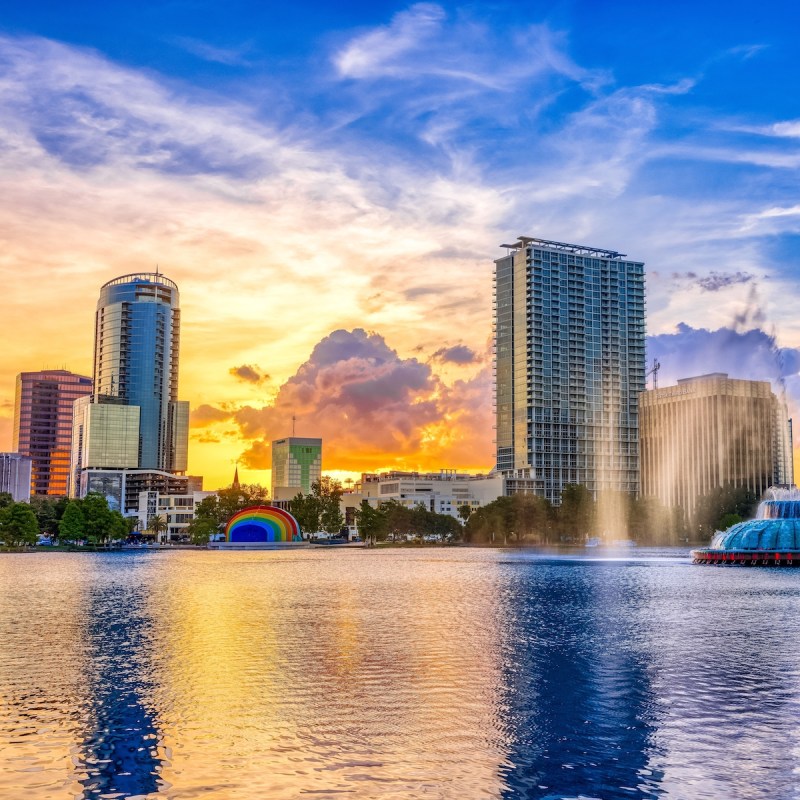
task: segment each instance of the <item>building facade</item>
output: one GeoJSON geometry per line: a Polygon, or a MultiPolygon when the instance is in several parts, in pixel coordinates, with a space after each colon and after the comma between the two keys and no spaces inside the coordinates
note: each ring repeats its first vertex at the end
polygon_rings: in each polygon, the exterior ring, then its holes
{"type": "Polygon", "coordinates": [[[31,485],[32,459],[17,453],[0,453],[0,492],[6,492],[10,494],[15,502],[29,502],[31,495],[31,485]]]}
{"type": "Polygon", "coordinates": [[[140,410],[138,406],[129,406],[111,402],[98,403],[94,397],[88,396],[79,399],[74,403],[70,485],[70,496],[78,496],[80,492],[81,474],[85,468],[108,469],[135,469],[138,464],[140,410]]]}
{"type": "Polygon", "coordinates": [[[194,517],[197,506],[206,497],[212,496],[215,492],[191,491],[184,494],[163,494],[157,490],[141,491],[138,497],[138,505],[136,513],[138,531],[142,532],[147,530],[151,519],[155,516],[161,516],[166,524],[166,528],[160,537],[164,542],[180,541],[188,536],[188,527],[194,517]]]}
{"type": "Polygon", "coordinates": [[[186,470],[188,443],[188,403],[178,400],[180,325],[179,291],[175,283],[159,273],[139,273],[119,277],[105,284],[98,299],[95,322],[94,391],[96,402],[108,401],[139,408],[138,468],[182,472],[186,470]]]}
{"type": "Polygon", "coordinates": [[[186,493],[186,480],[170,480],[183,476],[187,469],[189,404],[178,399],[180,324],[179,291],[175,283],[159,273],[137,273],[116,278],[102,286],[95,314],[94,391],[91,397],[75,404],[72,429],[70,494],[83,497],[88,491],[100,491],[124,513],[136,513],[138,491],[157,489],[165,481],[179,493],[186,493]]]}
{"type": "Polygon", "coordinates": [[[689,516],[694,512],[698,498],[719,487],[745,488],[760,496],[769,486],[793,484],[792,430],[785,403],[773,394],[769,382],[733,379],[723,372],[713,374],[679,380],[677,385],[646,391],[640,397],[641,431],[642,496],[657,498],[666,506],[683,508],[689,516]]]}
{"type": "Polygon", "coordinates": [[[623,253],[521,236],[516,243],[504,245],[507,255],[495,261],[494,292],[495,400],[497,470],[507,479],[506,491],[533,493],[559,505],[563,488],[570,484],[583,484],[595,495],[607,489],[637,494],[639,487],[639,423],[638,394],[645,389],[645,352],[644,263],[627,259],[623,253]]]}
{"type": "Polygon", "coordinates": [[[309,494],[313,483],[320,480],[322,468],[322,439],[316,438],[292,437],[273,441],[271,445],[272,462],[271,493],[272,500],[288,500],[300,493],[309,494]]]}
{"type": "Polygon", "coordinates": [[[13,435],[13,450],[31,459],[31,494],[62,496],[67,494],[70,469],[70,457],[74,401],[92,393],[92,379],[64,370],[45,370],[36,372],[24,372],[17,375],[13,435]]]}

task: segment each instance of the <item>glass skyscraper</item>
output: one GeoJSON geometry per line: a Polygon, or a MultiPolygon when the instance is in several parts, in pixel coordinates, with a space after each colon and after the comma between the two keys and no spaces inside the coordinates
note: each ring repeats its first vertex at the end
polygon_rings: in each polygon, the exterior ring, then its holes
{"type": "Polygon", "coordinates": [[[31,494],[61,496],[66,495],[70,465],[70,455],[73,420],[73,404],[78,398],[91,394],[93,379],[64,370],[44,370],[36,372],[24,372],[17,375],[13,435],[13,450],[32,459],[31,480],[31,494]]]}
{"type": "MultiPolygon", "coordinates": [[[[127,465],[144,469],[157,469],[183,473],[187,467],[188,431],[188,402],[178,401],[178,383],[180,324],[179,293],[175,283],[159,273],[139,273],[119,277],[105,284],[101,289],[96,311],[94,367],[94,402],[138,407],[138,463],[127,465]]],[[[101,430],[103,424],[124,424],[117,413],[97,417],[97,435],[104,435],[101,430]]],[[[110,464],[83,464],[84,468],[114,466],[110,464]]],[[[90,448],[90,452],[108,452],[108,448],[90,448]]],[[[130,425],[130,419],[125,417],[124,425],[130,425]]]]}
{"type": "Polygon", "coordinates": [[[495,261],[495,385],[497,468],[507,479],[508,492],[525,491],[559,504],[563,487],[575,483],[585,485],[595,496],[605,489],[639,492],[639,432],[638,395],[645,389],[644,304],[644,263],[627,260],[624,253],[520,236],[516,243],[503,245],[508,253],[495,261]]]}

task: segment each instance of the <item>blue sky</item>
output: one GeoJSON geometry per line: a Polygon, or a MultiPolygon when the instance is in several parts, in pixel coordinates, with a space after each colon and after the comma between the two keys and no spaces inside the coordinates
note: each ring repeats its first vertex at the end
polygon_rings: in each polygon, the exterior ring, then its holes
{"type": "MultiPolygon", "coordinates": [[[[12,311],[9,326],[26,326],[33,280],[42,313],[31,340],[0,358],[0,433],[6,425],[15,372],[49,364],[87,370],[91,356],[91,311],[84,303],[108,277],[157,263],[180,282],[185,312],[183,383],[194,407],[214,408],[223,430],[196,436],[196,456],[214,445],[236,458],[236,448],[275,431],[231,422],[239,409],[261,409],[271,421],[282,390],[333,331],[366,329],[382,337],[375,351],[395,353],[399,375],[416,374],[409,359],[430,366],[431,382],[406,387],[421,409],[432,396],[439,405],[421,418],[398,419],[385,447],[405,464],[468,458],[466,425],[491,425],[488,374],[491,264],[500,242],[524,234],[620,250],[647,263],[649,351],[663,360],[662,380],[723,368],[786,382],[795,409],[794,349],[800,347],[800,320],[794,312],[800,248],[800,61],[795,54],[800,12],[794,3],[253,3],[237,2],[6,3],[0,10],[0,225],[5,245],[0,265],[12,311]],[[442,449],[427,444],[463,422],[464,440],[442,449]],[[445,362],[435,354],[462,346],[477,356],[463,363],[445,362]],[[775,360],[775,367],[754,366],[753,346],[775,360]]],[[[484,461],[484,440],[473,447],[472,466],[484,461]]],[[[341,447],[367,448],[370,431],[341,447]]]]}

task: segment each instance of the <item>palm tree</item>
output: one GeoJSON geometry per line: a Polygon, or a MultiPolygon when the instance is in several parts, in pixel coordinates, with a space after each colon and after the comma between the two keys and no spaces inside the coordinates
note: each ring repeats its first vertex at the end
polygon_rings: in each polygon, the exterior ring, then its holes
{"type": "Polygon", "coordinates": [[[167,522],[164,516],[160,515],[155,515],[150,518],[148,525],[148,529],[155,535],[157,542],[159,539],[159,534],[167,529],[167,522]]]}

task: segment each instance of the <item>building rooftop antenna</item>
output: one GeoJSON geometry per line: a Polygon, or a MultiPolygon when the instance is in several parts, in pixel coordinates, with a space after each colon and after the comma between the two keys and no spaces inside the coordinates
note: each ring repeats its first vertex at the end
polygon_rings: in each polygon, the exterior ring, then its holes
{"type": "Polygon", "coordinates": [[[654,376],[653,377],[653,390],[656,390],[658,387],[658,372],[662,366],[658,360],[659,359],[654,358],[652,368],[645,374],[645,382],[650,375],[654,376]]]}
{"type": "Polygon", "coordinates": [[[295,429],[296,417],[293,413],[292,418],[292,437],[296,436],[295,435],[295,429]]]}

